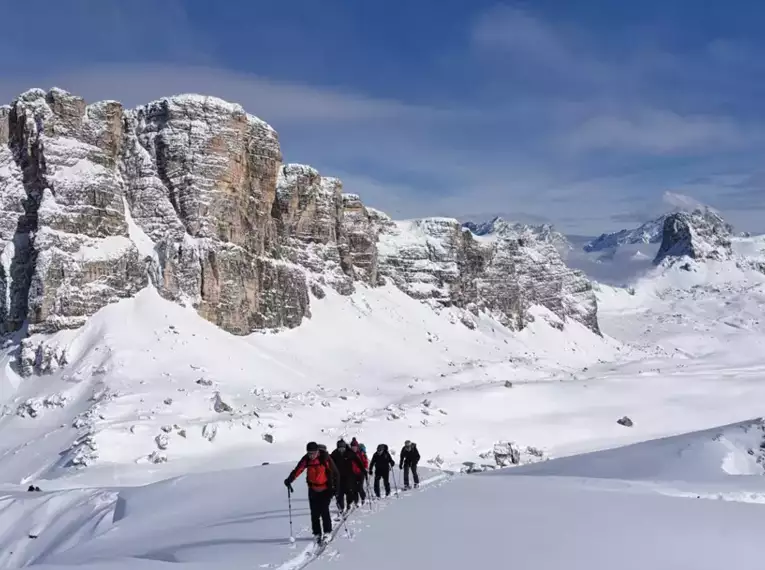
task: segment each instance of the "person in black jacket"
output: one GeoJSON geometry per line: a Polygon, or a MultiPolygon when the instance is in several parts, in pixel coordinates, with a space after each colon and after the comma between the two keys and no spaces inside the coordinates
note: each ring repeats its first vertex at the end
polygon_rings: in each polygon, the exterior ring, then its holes
{"type": "Polygon", "coordinates": [[[370,476],[374,471],[374,484],[373,486],[376,497],[380,498],[380,480],[383,480],[386,497],[390,495],[390,485],[389,478],[390,468],[395,466],[395,462],[392,458],[388,450],[388,446],[384,444],[380,444],[370,460],[369,470],[370,476]]]}
{"type": "Polygon", "coordinates": [[[357,501],[356,495],[357,491],[356,480],[356,476],[353,470],[353,463],[356,463],[358,468],[365,469],[358,455],[352,452],[345,441],[341,439],[337,443],[337,447],[330,455],[339,472],[340,481],[337,488],[336,501],[338,508],[341,512],[347,508],[350,509],[351,505],[357,501]]]}
{"type": "Polygon", "coordinates": [[[415,444],[409,440],[406,440],[404,446],[401,451],[400,457],[399,468],[404,470],[404,489],[406,490],[410,488],[409,483],[409,472],[411,469],[415,488],[419,487],[419,479],[417,471],[417,465],[420,459],[420,455],[415,444]]]}

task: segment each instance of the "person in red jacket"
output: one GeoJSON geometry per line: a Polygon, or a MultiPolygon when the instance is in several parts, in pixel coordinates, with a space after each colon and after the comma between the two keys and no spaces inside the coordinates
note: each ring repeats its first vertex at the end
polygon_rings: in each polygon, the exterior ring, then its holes
{"type": "Polygon", "coordinates": [[[363,505],[366,499],[365,483],[367,476],[368,467],[369,463],[365,453],[362,452],[356,438],[353,438],[350,444],[350,449],[361,461],[361,465],[354,461],[352,467],[354,475],[355,491],[353,498],[353,502],[358,506],[359,498],[361,499],[361,504],[363,505]]]}
{"type": "Polygon", "coordinates": [[[325,536],[332,532],[332,522],[329,507],[338,485],[339,475],[337,468],[325,448],[321,451],[317,442],[309,442],[306,447],[307,454],[303,456],[284,482],[290,493],[294,492],[292,482],[305,470],[308,489],[308,495],[313,535],[317,541],[322,541],[322,525],[325,536]]]}

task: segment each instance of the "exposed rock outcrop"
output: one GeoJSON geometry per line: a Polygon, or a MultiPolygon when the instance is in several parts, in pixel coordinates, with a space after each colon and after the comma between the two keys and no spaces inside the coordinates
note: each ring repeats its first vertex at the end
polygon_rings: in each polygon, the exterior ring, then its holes
{"type": "Polygon", "coordinates": [[[365,207],[358,195],[352,194],[343,194],[343,223],[348,245],[350,260],[357,278],[362,280],[371,285],[378,285],[378,244],[379,225],[374,211],[365,207]]]}
{"type": "Polygon", "coordinates": [[[529,320],[528,309],[533,305],[543,305],[562,319],[573,319],[598,332],[596,299],[590,283],[582,274],[566,267],[552,241],[538,240],[536,232],[509,224],[498,228],[490,235],[476,236],[451,218],[429,218],[415,221],[394,223],[383,220],[380,226],[379,271],[411,296],[444,305],[454,305],[468,309],[476,313],[483,310],[490,312],[502,323],[513,328],[522,328],[529,320]]]}
{"type": "Polygon", "coordinates": [[[322,177],[313,167],[303,165],[289,164],[282,167],[277,182],[276,200],[273,211],[277,225],[281,252],[286,259],[305,268],[313,274],[320,283],[327,283],[343,294],[350,294],[353,290],[353,267],[346,240],[343,221],[344,207],[340,181],[335,178],[322,177]]]}
{"type": "Polygon", "coordinates": [[[542,304],[560,317],[576,319],[597,331],[594,297],[587,281],[564,265],[555,250],[562,237],[549,226],[533,227],[493,220],[484,236],[475,236],[453,219],[433,218],[400,223],[363,204],[355,194],[343,194],[340,180],[321,176],[312,166],[283,164],[278,136],[271,127],[238,106],[213,97],[185,95],[164,98],[129,111],[113,100],[91,104],[60,89],[32,89],[0,109],[0,324],[4,333],[27,326],[30,333],[77,327],[104,305],[132,295],[151,282],[164,297],[194,307],[203,317],[234,334],[247,334],[257,329],[298,326],[310,313],[310,293],[323,298],[325,285],[347,295],[360,283],[377,287],[388,278],[411,296],[439,305],[456,305],[475,311],[490,311],[508,325],[524,326],[530,305],[542,304]]]}
{"type": "Polygon", "coordinates": [[[6,300],[2,316],[5,331],[15,330],[28,320],[30,332],[54,330],[79,326],[90,315],[105,304],[133,295],[147,283],[137,248],[129,238],[122,198],[123,188],[118,167],[123,135],[122,108],[118,103],[108,102],[86,105],[82,99],[57,89],[46,92],[39,90],[28,91],[16,100],[8,113],[8,151],[4,150],[3,169],[11,174],[0,182],[4,213],[0,236],[5,242],[3,254],[3,296],[6,300]]]}
{"type": "Polygon", "coordinates": [[[731,238],[733,229],[731,225],[725,222],[719,214],[710,208],[688,212],[680,212],[669,215],[665,220],[662,233],[662,242],[654,261],[657,265],[668,259],[687,257],[694,259],[710,259],[719,260],[730,259],[732,252],[731,238]]]}

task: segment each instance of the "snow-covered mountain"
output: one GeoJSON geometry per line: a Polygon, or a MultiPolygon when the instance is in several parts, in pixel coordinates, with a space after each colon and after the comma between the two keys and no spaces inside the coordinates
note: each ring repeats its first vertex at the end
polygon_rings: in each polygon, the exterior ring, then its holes
{"type": "MultiPolygon", "coordinates": [[[[0,239],[4,243],[0,271],[0,320],[4,331],[14,332],[27,323],[29,332],[50,332],[80,326],[101,307],[133,295],[151,283],[163,297],[195,308],[201,316],[233,334],[244,335],[257,330],[298,326],[311,315],[312,299],[323,297],[327,287],[347,296],[359,285],[380,286],[387,277],[399,284],[413,280],[399,277],[396,267],[408,267],[410,250],[392,251],[393,239],[379,245],[379,234],[391,226],[388,217],[366,208],[357,195],[342,193],[342,183],[305,165],[283,164],[279,139],[273,128],[236,105],[211,97],[184,95],[165,98],[129,111],[113,100],[90,104],[60,89],[32,89],[0,110],[0,196],[5,214],[0,221],[0,239]],[[383,267],[378,267],[379,248],[385,251],[383,267]]],[[[472,311],[493,310],[506,325],[528,323],[528,308],[536,302],[549,307],[561,317],[579,319],[597,332],[594,299],[584,279],[568,277],[554,251],[543,251],[554,268],[537,275],[527,269],[537,264],[537,249],[531,239],[499,261],[461,235],[457,221],[449,222],[454,231],[428,236],[428,248],[443,238],[444,256],[455,255],[450,275],[440,272],[440,288],[431,296],[421,288],[406,286],[406,292],[472,311]],[[555,273],[554,287],[547,286],[550,272],[555,273]]],[[[438,264],[441,254],[434,249],[428,255],[438,264]]],[[[436,227],[426,220],[419,225],[436,227]]]]}
{"type": "Polygon", "coordinates": [[[555,230],[551,224],[541,224],[537,225],[506,221],[501,217],[497,216],[488,221],[482,222],[465,222],[461,225],[477,236],[508,235],[514,234],[520,236],[532,236],[537,240],[552,244],[564,251],[570,249],[571,245],[565,235],[555,230]]]}
{"type": "Polygon", "coordinates": [[[734,229],[716,211],[709,209],[699,210],[688,213],[684,212],[672,214],[666,217],[662,230],[662,242],[654,263],[659,264],[670,258],[712,259],[717,260],[729,259],[733,253],[731,240],[734,229]]]}
{"type": "Polygon", "coordinates": [[[529,227],[496,222],[490,234],[476,235],[451,218],[431,218],[410,221],[394,222],[383,215],[377,215],[380,226],[379,241],[379,273],[388,276],[404,291],[414,297],[429,299],[444,305],[465,306],[475,311],[489,311],[504,325],[513,328],[523,328],[529,319],[529,308],[535,305],[546,307],[562,320],[573,319],[598,332],[597,307],[590,283],[582,274],[571,270],[564,264],[552,241],[529,227]]]}
{"type": "Polygon", "coordinates": [[[624,229],[617,232],[609,233],[603,233],[597,238],[585,244],[583,248],[587,253],[611,250],[625,245],[657,243],[661,241],[665,219],[667,215],[662,216],[644,223],[638,227],[633,229],[624,229]]]}

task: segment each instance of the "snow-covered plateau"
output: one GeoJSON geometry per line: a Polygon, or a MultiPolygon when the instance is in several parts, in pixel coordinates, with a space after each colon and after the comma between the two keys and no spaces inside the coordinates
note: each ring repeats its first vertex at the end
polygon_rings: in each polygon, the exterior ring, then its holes
{"type": "Polygon", "coordinates": [[[309,166],[282,163],[278,137],[272,128],[235,105],[209,97],[177,95],[128,111],[115,102],[90,104],[56,89],[29,91],[0,112],[0,320],[4,334],[0,355],[0,568],[208,569],[223,568],[458,568],[608,569],[756,567],[765,510],[765,284],[765,237],[737,237],[719,214],[702,206],[665,215],[645,231],[607,238],[609,256],[596,247],[598,275],[570,269],[583,255],[550,226],[526,226],[500,220],[464,226],[452,218],[393,221],[309,166]],[[415,440],[422,456],[421,488],[399,494],[402,473],[396,468],[395,494],[355,511],[321,556],[312,560],[305,483],[298,479],[290,510],[283,481],[311,439],[329,446],[354,436],[372,449],[387,442],[396,458],[404,440],[415,440]]]}

